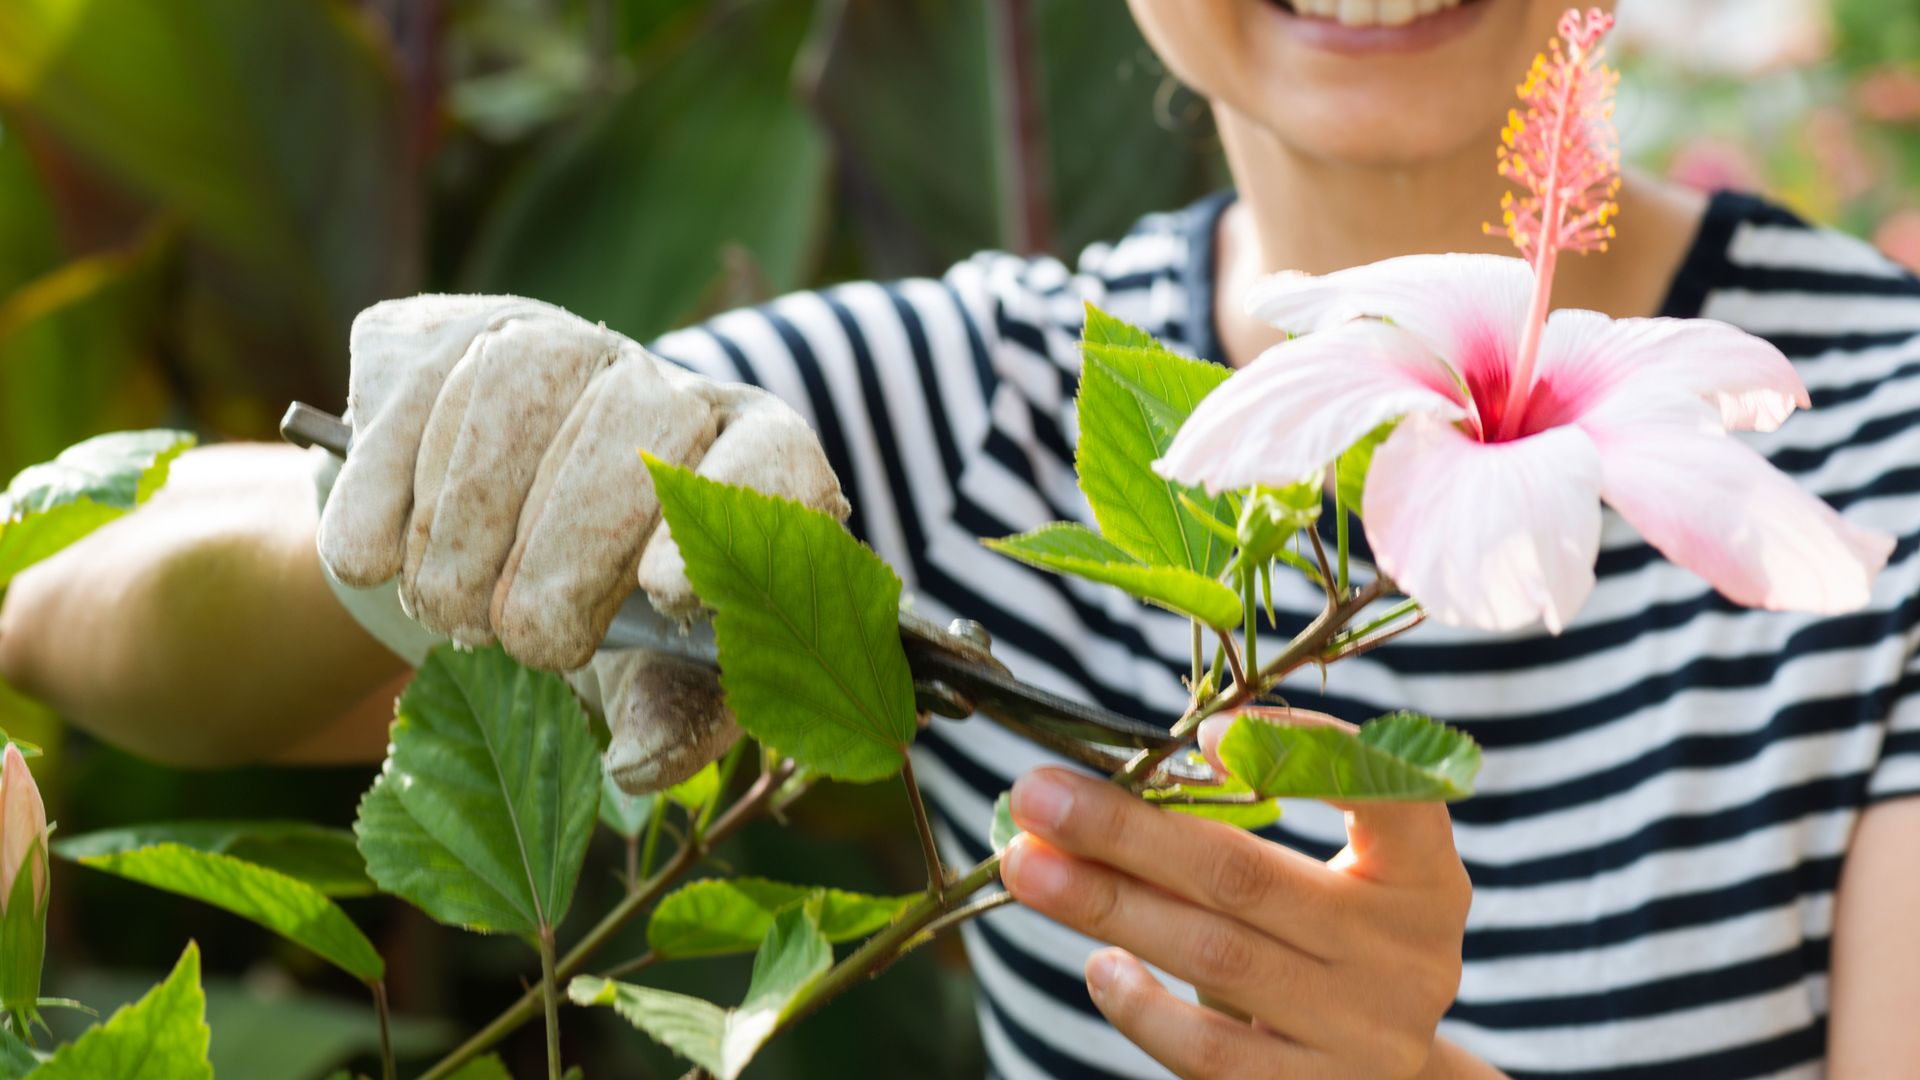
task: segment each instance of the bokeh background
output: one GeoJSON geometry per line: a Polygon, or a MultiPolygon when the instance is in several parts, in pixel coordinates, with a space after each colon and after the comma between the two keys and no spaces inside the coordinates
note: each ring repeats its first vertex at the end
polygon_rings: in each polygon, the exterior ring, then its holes
{"type": "MultiPolygon", "coordinates": [[[[348,321],[371,301],[423,290],[510,291],[552,300],[636,337],[797,287],[852,278],[932,273],[984,246],[1066,253],[1118,233],[1142,212],[1178,206],[1226,182],[1204,108],[1163,73],[1116,0],[7,0],[0,4],[0,478],[98,431],[157,425],[197,428],[206,438],[267,438],[288,399],[342,403],[348,321]]],[[[1620,118],[1630,159],[1700,186],[1763,189],[1802,213],[1865,236],[1920,270],[1920,5],[1910,0],[1625,0],[1614,52],[1625,72],[1620,118]]],[[[105,1007],[135,994],[195,936],[207,954],[216,1062],[223,1076],[303,1078],[366,1059],[372,1026],[356,988],[237,920],[71,866],[61,866],[50,959],[54,989],[105,1007]]],[[[240,770],[195,776],[149,766],[91,741],[0,686],[0,725],[50,748],[36,769],[64,832],[174,817],[286,816],[346,825],[368,770],[240,770]]],[[[930,949],[764,1054],[755,1076],[980,1076],[963,959],[930,949]]],[[[521,945],[445,932],[396,904],[361,900],[353,909],[391,959],[403,1051],[425,1056],[511,999],[532,958],[521,945]]],[[[810,797],[794,829],[750,832],[722,858],[768,876],[880,890],[914,888],[919,864],[895,792],[860,790],[810,797]]],[[[602,1010],[567,1014],[570,1054],[594,1075],[677,1076],[680,1068],[602,1010]]],[[[744,967],[662,968],[660,981],[729,999],[744,982],[744,967]]],[[[576,911],[603,906],[618,883],[590,867],[576,911]]],[[[532,1071],[538,1037],[507,1046],[532,1071]]]]}

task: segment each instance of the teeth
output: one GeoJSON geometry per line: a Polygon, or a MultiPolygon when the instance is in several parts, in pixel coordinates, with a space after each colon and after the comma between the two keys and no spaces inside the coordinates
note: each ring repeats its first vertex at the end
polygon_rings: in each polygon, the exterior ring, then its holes
{"type": "Polygon", "coordinates": [[[1376,26],[1401,26],[1421,17],[1459,6],[1465,0],[1292,0],[1296,14],[1334,19],[1344,25],[1357,27],[1376,26]]]}

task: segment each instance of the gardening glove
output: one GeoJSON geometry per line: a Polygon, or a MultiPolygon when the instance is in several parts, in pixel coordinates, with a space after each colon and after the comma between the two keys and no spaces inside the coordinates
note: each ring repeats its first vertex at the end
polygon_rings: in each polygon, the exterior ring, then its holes
{"type": "Polygon", "coordinates": [[[689,620],[701,611],[640,456],[641,449],[709,478],[792,499],[844,520],[850,510],[815,434],[791,408],[763,390],[705,379],[654,356],[631,340],[548,304],[514,297],[430,295],[379,303],[356,318],[351,334],[348,418],[354,429],[352,448],[327,500],[318,531],[319,554],[332,575],[348,586],[371,587],[397,578],[401,609],[426,628],[470,647],[498,641],[509,655],[533,667],[563,672],[609,726],[609,772],[628,793],[654,792],[686,778],[730,747],[738,732],[712,671],[638,650],[595,652],[619,606],[638,585],[661,613],[689,620]]]}

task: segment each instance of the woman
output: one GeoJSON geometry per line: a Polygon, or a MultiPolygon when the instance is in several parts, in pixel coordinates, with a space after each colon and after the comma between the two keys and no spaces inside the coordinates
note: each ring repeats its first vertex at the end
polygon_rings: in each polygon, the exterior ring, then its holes
{"type": "MultiPolygon", "coordinates": [[[[1619,239],[1608,255],[1563,264],[1560,304],[1619,316],[1714,316],[1769,338],[1798,363],[1817,409],[1753,443],[1800,482],[1855,519],[1901,538],[1867,611],[1837,619],[1744,612],[1608,519],[1597,586],[1583,613],[1558,637],[1537,630],[1496,636],[1432,628],[1288,692],[1294,703],[1351,718],[1416,707],[1471,731],[1487,748],[1479,795],[1448,813],[1439,806],[1295,807],[1266,840],[1123,799],[990,726],[929,731],[915,765],[944,817],[944,843],[976,858],[985,847],[989,800],[1017,778],[1013,807],[1028,836],[1009,853],[1004,877],[1022,906],[970,925],[995,1072],[1008,1076],[1911,1075],[1920,1066],[1920,705],[1909,692],[1915,645],[1920,286],[1862,246],[1743,196],[1698,197],[1631,175],[1622,194],[1619,239]],[[1194,1005],[1139,963],[1144,960],[1252,1016],[1254,1024],[1194,1005]]],[[[981,550],[977,539],[1087,514],[1074,485],[1070,435],[1081,304],[1090,299],[1176,346],[1238,367],[1278,336],[1240,312],[1247,285],[1280,269],[1314,274],[1412,252],[1502,250],[1480,230],[1503,188],[1491,167],[1515,79],[1552,32],[1563,0],[1133,0],[1130,7],[1167,67],[1211,103],[1238,191],[1147,220],[1075,269],[1051,260],[978,255],[936,280],[794,296],[667,336],[654,347],[714,384],[635,357],[557,312],[507,299],[384,304],[355,326],[356,453],[318,526],[308,463],[278,447],[224,447],[190,454],[149,506],[21,577],[0,627],[0,673],[106,736],[161,757],[201,762],[379,757],[393,681],[426,639],[395,613],[397,572],[410,609],[435,628],[564,667],[578,664],[593,620],[552,622],[555,595],[587,598],[565,611],[593,611],[638,560],[655,600],[673,601],[672,566],[649,578],[646,529],[627,529],[605,549],[569,540],[644,519],[626,475],[636,411],[680,417],[669,425],[687,461],[719,431],[742,444],[715,470],[839,508],[814,466],[821,450],[854,507],[849,525],[901,571],[923,610],[986,622],[998,651],[1023,676],[1137,716],[1174,715],[1186,659],[1184,624],[1029,571],[981,550]],[[456,420],[489,402],[521,402],[461,438],[456,420]],[[773,400],[725,386],[756,382],[809,421],[812,441],[773,400]]],[[[597,660],[582,685],[605,703],[620,738],[609,762],[634,784],[683,770],[711,749],[712,710],[643,658],[597,660]]],[[[1291,583],[1274,597],[1291,620],[1318,610],[1311,590],[1291,583]]]]}

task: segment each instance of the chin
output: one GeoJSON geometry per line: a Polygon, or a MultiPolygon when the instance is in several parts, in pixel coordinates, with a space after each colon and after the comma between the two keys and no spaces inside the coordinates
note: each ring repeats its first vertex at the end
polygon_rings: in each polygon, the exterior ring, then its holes
{"type": "Polygon", "coordinates": [[[1545,46],[1570,0],[1129,0],[1141,29],[1169,69],[1198,93],[1303,154],[1359,165],[1405,165],[1458,152],[1497,131],[1525,68],[1545,46]]]}

